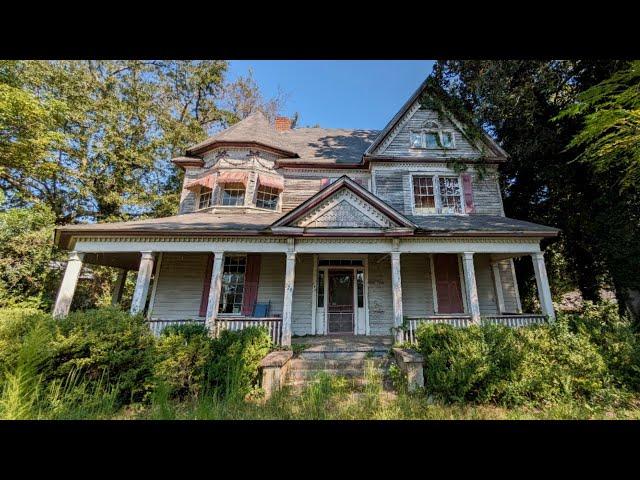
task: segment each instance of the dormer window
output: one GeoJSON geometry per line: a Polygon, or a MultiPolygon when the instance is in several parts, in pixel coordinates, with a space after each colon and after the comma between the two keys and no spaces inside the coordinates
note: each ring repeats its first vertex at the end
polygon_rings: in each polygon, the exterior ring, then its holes
{"type": "Polygon", "coordinates": [[[228,184],[224,184],[221,192],[220,205],[227,206],[240,206],[244,205],[245,193],[245,188],[244,184],[238,183],[234,184],[230,183],[228,184]]]}
{"type": "Polygon", "coordinates": [[[454,135],[452,131],[448,130],[442,130],[438,124],[438,123],[431,121],[426,121],[420,130],[411,131],[410,136],[410,142],[411,148],[418,149],[432,149],[443,148],[447,149],[454,148],[454,135]]]}
{"type": "Polygon", "coordinates": [[[201,187],[199,195],[198,204],[198,209],[202,209],[210,207],[211,205],[212,194],[213,190],[210,188],[205,187],[201,187]]]}

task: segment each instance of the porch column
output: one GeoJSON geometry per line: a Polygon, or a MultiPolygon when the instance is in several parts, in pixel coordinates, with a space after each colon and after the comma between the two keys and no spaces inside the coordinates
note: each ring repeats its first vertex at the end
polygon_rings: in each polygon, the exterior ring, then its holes
{"type": "Polygon", "coordinates": [[[295,277],[295,268],[296,252],[288,252],[286,255],[286,271],[285,278],[284,299],[282,315],[282,345],[290,345],[291,341],[292,327],[291,329],[292,317],[292,308],[295,277]]]}
{"type": "Polygon", "coordinates": [[[503,292],[501,279],[499,265],[498,261],[491,264],[497,300],[498,314],[502,314],[505,310],[504,296],[503,292]]]}
{"type": "Polygon", "coordinates": [[[465,280],[467,300],[473,323],[480,323],[480,312],[478,295],[476,283],[475,271],[473,257],[473,252],[463,252],[462,255],[464,275],[465,275],[465,280]]]}
{"type": "Polygon", "coordinates": [[[540,303],[543,314],[548,316],[550,320],[554,320],[555,316],[550,288],[548,281],[547,273],[543,253],[541,252],[536,252],[531,255],[535,274],[538,293],[540,303]]]}
{"type": "Polygon", "coordinates": [[[403,323],[402,287],[401,282],[400,252],[394,251],[391,255],[392,283],[393,313],[393,322],[395,330],[395,337],[396,342],[401,343],[403,340],[403,333],[399,328],[403,323]]]}
{"type": "Polygon", "coordinates": [[[214,252],[214,259],[212,269],[207,309],[205,320],[205,326],[209,332],[213,332],[216,318],[218,314],[222,283],[222,279],[224,259],[224,251],[214,252]]]}
{"type": "Polygon", "coordinates": [[[149,251],[143,251],[141,254],[141,258],[134,292],[130,312],[133,316],[143,312],[146,302],[153,269],[154,257],[153,252],[149,251]]]}
{"type": "Polygon", "coordinates": [[[54,318],[58,318],[65,317],[69,312],[77,284],[80,272],[82,267],[84,254],[76,251],[70,252],[68,261],[60,288],[56,300],[53,312],[54,318]]]}
{"type": "Polygon", "coordinates": [[[126,281],[128,271],[125,269],[118,269],[118,273],[116,281],[113,287],[112,293],[111,304],[113,306],[117,306],[121,301],[124,288],[126,281]]]}

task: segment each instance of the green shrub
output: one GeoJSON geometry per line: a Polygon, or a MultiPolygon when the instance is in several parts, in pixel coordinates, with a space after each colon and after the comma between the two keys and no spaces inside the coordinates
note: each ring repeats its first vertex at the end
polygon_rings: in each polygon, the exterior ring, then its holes
{"type": "Polygon", "coordinates": [[[208,336],[206,328],[202,325],[194,324],[171,326],[164,329],[156,344],[156,362],[154,368],[153,390],[160,390],[169,398],[185,399],[187,397],[198,397],[206,385],[207,375],[213,351],[212,344],[213,340],[208,336]]]}
{"type": "Polygon", "coordinates": [[[264,327],[250,327],[241,331],[235,332],[225,330],[212,344],[211,362],[208,371],[208,381],[211,387],[218,391],[223,396],[241,398],[250,393],[258,383],[259,367],[260,360],[271,350],[271,338],[264,327]]]}
{"type": "Polygon", "coordinates": [[[587,337],[599,350],[604,359],[615,382],[616,386],[636,391],[640,391],[640,337],[636,331],[630,318],[620,315],[616,304],[612,302],[604,302],[597,304],[590,302],[585,302],[583,308],[579,313],[559,314],[559,320],[568,324],[571,330],[587,337]]]}
{"type": "Polygon", "coordinates": [[[440,324],[423,324],[418,328],[417,337],[420,351],[425,357],[424,372],[427,393],[449,402],[469,401],[478,403],[491,402],[509,406],[529,404],[538,405],[566,400],[593,400],[601,394],[601,390],[609,386],[609,376],[606,363],[595,345],[590,342],[588,336],[570,331],[566,322],[559,321],[554,324],[515,329],[496,325],[474,326],[462,329],[440,324]]]}
{"type": "Polygon", "coordinates": [[[142,399],[153,370],[154,354],[154,339],[147,325],[140,316],[131,316],[127,313],[115,308],[106,308],[73,313],[58,322],[58,331],[54,343],[55,356],[53,360],[53,378],[66,378],[72,371],[79,370],[87,382],[101,382],[107,388],[116,388],[118,404],[124,404],[142,399]]]}

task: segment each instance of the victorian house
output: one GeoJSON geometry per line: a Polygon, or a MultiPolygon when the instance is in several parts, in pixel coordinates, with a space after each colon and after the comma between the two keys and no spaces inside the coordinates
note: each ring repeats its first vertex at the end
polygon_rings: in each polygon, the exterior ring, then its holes
{"type": "Polygon", "coordinates": [[[67,315],[83,262],[121,269],[113,296],[114,304],[119,301],[127,271],[138,272],[130,313],[144,313],[156,333],[173,322],[203,322],[215,333],[224,328],[241,329],[248,325],[266,325],[276,343],[289,344],[293,335],[395,335],[397,340],[411,338],[418,322],[448,322],[461,327],[482,320],[516,326],[555,318],[540,241],[558,234],[558,229],[505,217],[496,169],[509,157],[488,135],[474,135],[448,111],[425,108],[426,83],[422,84],[381,131],[316,128],[292,128],[288,118],[278,117],[273,125],[258,112],[187,150],[172,162],[185,172],[178,215],[141,221],[64,226],[56,230],[55,243],[71,252],[54,310],[55,316],[67,315]],[[529,256],[534,265],[541,314],[522,313],[513,258],[529,256]]]}

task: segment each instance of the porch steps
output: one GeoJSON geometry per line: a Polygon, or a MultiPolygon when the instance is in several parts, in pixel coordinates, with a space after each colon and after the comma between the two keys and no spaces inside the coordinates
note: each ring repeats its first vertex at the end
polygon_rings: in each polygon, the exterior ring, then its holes
{"type": "Polygon", "coordinates": [[[367,381],[367,366],[369,365],[378,376],[385,378],[390,359],[389,354],[392,339],[386,337],[359,339],[353,337],[339,338],[312,338],[296,339],[298,343],[303,344],[306,348],[295,355],[290,362],[285,382],[286,385],[295,389],[301,389],[318,379],[319,374],[345,378],[354,386],[365,386],[367,381]]]}

